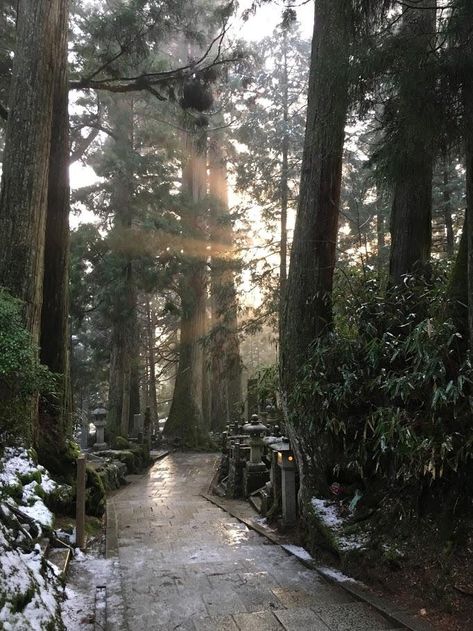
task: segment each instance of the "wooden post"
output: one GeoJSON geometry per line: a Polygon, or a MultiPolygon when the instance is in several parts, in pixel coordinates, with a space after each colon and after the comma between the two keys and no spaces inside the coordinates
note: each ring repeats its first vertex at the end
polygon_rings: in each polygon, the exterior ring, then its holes
{"type": "Polygon", "coordinates": [[[85,454],[81,454],[76,460],[77,468],[76,491],[76,547],[83,549],[85,546],[85,500],[86,478],[86,458],[85,454]]]}

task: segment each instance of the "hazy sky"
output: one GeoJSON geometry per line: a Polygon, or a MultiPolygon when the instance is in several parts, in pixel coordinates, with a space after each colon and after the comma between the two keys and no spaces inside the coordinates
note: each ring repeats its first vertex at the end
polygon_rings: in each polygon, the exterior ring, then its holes
{"type": "MultiPolygon", "coordinates": [[[[258,40],[271,34],[275,27],[281,22],[281,18],[285,3],[280,1],[274,1],[257,9],[256,14],[245,23],[240,20],[236,20],[234,30],[239,36],[249,40],[258,40]]],[[[304,0],[300,0],[300,2],[294,2],[295,5],[299,4],[301,5],[295,7],[303,36],[308,38],[312,36],[314,4],[311,0],[305,4],[301,4],[304,0]]],[[[251,5],[251,0],[246,0],[240,3],[242,10],[251,5]]]]}

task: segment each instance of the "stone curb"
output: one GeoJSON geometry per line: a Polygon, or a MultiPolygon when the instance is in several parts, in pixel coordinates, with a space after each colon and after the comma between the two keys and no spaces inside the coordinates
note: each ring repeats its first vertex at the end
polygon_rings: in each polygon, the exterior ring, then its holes
{"type": "Polygon", "coordinates": [[[309,569],[314,570],[330,583],[342,588],[359,601],[366,603],[378,611],[393,623],[411,631],[433,631],[432,627],[427,623],[416,619],[411,615],[389,604],[383,599],[375,595],[360,583],[349,581],[339,581],[328,575],[326,571],[312,560],[304,559],[299,556],[294,552],[286,548],[278,535],[269,532],[264,528],[238,513],[237,511],[233,511],[215,496],[210,495],[206,493],[201,493],[201,496],[208,501],[221,509],[259,534],[270,540],[273,544],[280,545],[286,553],[297,558],[303,565],[309,569]]]}

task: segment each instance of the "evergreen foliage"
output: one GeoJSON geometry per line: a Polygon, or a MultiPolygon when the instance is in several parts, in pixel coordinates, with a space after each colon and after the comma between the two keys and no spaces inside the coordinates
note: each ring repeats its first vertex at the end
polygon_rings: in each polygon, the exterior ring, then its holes
{"type": "Polygon", "coordinates": [[[55,386],[54,376],[43,366],[38,362],[38,350],[32,339],[31,335],[23,325],[21,313],[21,303],[7,292],[1,289],[0,294],[0,396],[2,403],[0,410],[0,435],[4,441],[8,437],[30,442],[32,429],[30,420],[33,412],[31,408],[31,397],[39,392],[44,394],[54,392],[55,386]]]}

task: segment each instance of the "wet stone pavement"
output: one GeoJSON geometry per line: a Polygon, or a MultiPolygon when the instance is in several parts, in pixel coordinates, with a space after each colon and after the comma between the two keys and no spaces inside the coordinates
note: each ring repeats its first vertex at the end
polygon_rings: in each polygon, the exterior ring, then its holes
{"type": "Polygon", "coordinates": [[[119,559],[115,563],[121,577],[121,588],[124,604],[124,619],[119,623],[109,611],[109,629],[119,631],[177,630],[186,631],[377,631],[394,628],[392,624],[368,606],[354,600],[343,590],[329,584],[315,572],[307,569],[296,559],[200,496],[208,487],[216,455],[175,453],[156,463],[147,474],[113,496],[109,502],[109,518],[116,527],[115,552],[119,559]]]}

